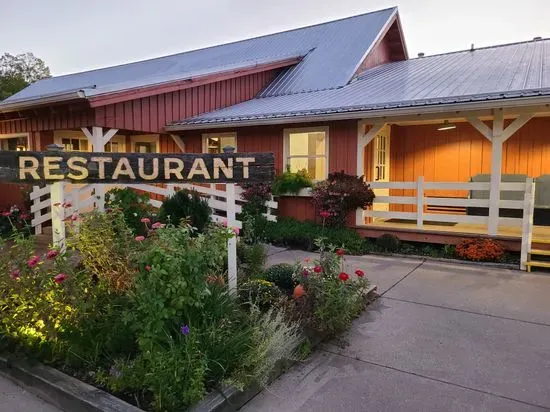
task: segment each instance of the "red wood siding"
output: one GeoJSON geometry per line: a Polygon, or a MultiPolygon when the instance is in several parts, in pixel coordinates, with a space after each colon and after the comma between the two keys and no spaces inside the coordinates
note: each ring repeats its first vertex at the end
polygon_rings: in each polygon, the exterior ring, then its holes
{"type": "Polygon", "coordinates": [[[388,63],[392,61],[391,56],[391,50],[389,42],[389,39],[386,35],[373,49],[367,56],[361,64],[357,72],[359,74],[368,69],[383,64],[388,63]]]}
{"type": "Polygon", "coordinates": [[[77,129],[81,127],[89,127],[94,125],[93,109],[86,110],[73,112],[67,112],[51,115],[42,114],[23,119],[0,121],[0,134],[24,133],[34,131],[70,129],[77,129]]]}
{"type": "Polygon", "coordinates": [[[96,107],[95,112],[95,125],[106,127],[156,133],[160,132],[167,123],[236,104],[253,98],[270,83],[278,72],[278,70],[270,70],[216,82],[182,90],[131,100],[125,102],[96,107]]]}
{"type": "Polygon", "coordinates": [[[278,197],[278,206],[277,215],[279,216],[290,217],[300,221],[309,220],[315,220],[315,210],[311,202],[311,198],[307,197],[278,197]]]}

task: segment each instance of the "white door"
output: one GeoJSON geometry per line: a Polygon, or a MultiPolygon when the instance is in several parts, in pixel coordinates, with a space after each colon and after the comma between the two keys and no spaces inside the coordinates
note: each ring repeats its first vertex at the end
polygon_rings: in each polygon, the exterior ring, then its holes
{"type": "MultiPolygon", "coordinates": [[[[387,124],[373,140],[374,147],[373,154],[373,169],[372,174],[374,182],[390,182],[390,128],[387,124]]],[[[373,210],[378,211],[389,211],[389,204],[385,203],[374,203],[373,210]]],[[[374,189],[375,195],[378,196],[389,196],[389,189],[374,189]]]]}

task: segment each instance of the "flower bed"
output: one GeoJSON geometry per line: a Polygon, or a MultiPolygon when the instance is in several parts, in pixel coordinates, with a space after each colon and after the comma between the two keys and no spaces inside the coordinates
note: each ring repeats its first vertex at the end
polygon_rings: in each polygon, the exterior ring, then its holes
{"type": "Polygon", "coordinates": [[[0,255],[0,349],[35,358],[100,387],[146,410],[182,410],[200,400],[207,392],[227,383],[243,388],[253,383],[265,385],[274,365],[285,359],[300,359],[310,346],[306,339],[316,336],[329,337],[345,329],[364,306],[367,282],[362,275],[344,274],[341,269],[344,257],[341,252],[319,240],[320,260],[291,266],[290,274],[277,274],[277,279],[285,279],[279,287],[261,271],[239,286],[239,294],[231,295],[226,288],[226,272],[227,240],[238,234],[232,228],[211,224],[198,234],[188,223],[177,226],[152,221],[149,217],[140,218],[143,230],[130,230],[123,212],[113,209],[106,213],[91,212],[67,223],[76,227],[68,240],[68,253],[53,249],[40,256],[34,256],[32,240],[16,233],[6,254],[0,255]]]}

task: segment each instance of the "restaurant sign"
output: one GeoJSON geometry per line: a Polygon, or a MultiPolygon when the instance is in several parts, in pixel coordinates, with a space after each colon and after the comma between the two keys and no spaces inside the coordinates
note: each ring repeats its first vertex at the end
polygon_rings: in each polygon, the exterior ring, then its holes
{"type": "Polygon", "coordinates": [[[133,153],[102,153],[66,152],[32,152],[28,151],[12,152],[0,152],[0,182],[51,183],[66,181],[77,183],[172,183],[185,182],[208,183],[241,183],[270,182],[274,176],[274,153],[175,154],[133,153]]]}

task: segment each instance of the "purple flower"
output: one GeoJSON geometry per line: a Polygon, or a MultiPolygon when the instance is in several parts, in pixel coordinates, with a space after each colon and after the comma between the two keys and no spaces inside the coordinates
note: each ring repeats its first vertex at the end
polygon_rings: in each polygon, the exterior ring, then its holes
{"type": "Polygon", "coordinates": [[[187,336],[190,332],[190,327],[187,325],[183,325],[180,329],[181,334],[184,334],[182,335],[187,336]]]}

